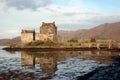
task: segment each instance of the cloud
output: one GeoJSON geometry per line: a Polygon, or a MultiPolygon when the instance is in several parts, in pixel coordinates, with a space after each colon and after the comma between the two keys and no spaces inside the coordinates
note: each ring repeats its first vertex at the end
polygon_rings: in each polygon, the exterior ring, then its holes
{"type": "Polygon", "coordinates": [[[55,5],[51,6],[47,9],[52,12],[52,16],[51,14],[52,17],[56,17],[59,23],[57,24],[61,27],[58,29],[64,29],[68,30],[66,29],[71,29],[71,30],[84,28],[86,29],[91,28],[104,23],[110,23],[119,22],[120,20],[120,14],[114,13],[110,13],[104,12],[97,10],[93,11],[95,10],[88,10],[83,8],[71,6],[72,7],[62,7],[55,5]]]}
{"type": "Polygon", "coordinates": [[[104,14],[102,15],[101,15],[97,16],[99,15],[95,16],[87,17],[87,16],[84,18],[75,19],[73,18],[67,21],[68,22],[64,21],[61,23],[57,25],[59,30],[70,30],[85,29],[89,29],[97,26],[101,24],[108,23],[120,22],[120,15],[118,14],[119,15],[113,14],[104,14]]]}
{"type": "Polygon", "coordinates": [[[19,10],[23,10],[23,9],[37,10],[38,8],[46,6],[52,3],[51,2],[52,2],[52,0],[0,0],[0,3],[2,6],[1,7],[4,9],[5,8],[7,7],[7,8],[15,8],[19,10]],[[4,6],[4,7],[3,6],[4,6]]]}
{"type": "Polygon", "coordinates": [[[106,14],[102,13],[104,14],[97,16],[92,16],[92,17],[85,20],[85,21],[95,25],[95,24],[99,24],[108,23],[119,22],[120,20],[120,14],[106,14]]]}
{"type": "MultiPolygon", "coordinates": [[[[74,24],[58,24],[57,27],[58,25],[58,30],[71,30],[69,31],[73,30],[86,29],[88,29],[88,24],[78,23],[74,24]]],[[[89,24],[89,26],[90,26],[90,25],[89,24]]]]}
{"type": "Polygon", "coordinates": [[[87,10],[77,7],[61,7],[54,5],[47,7],[46,9],[54,14],[51,15],[55,17],[60,16],[64,16],[69,17],[79,15],[77,16],[88,15],[94,15],[92,16],[97,15],[101,15],[101,13],[97,11],[93,11],[87,10]]]}
{"type": "Polygon", "coordinates": [[[120,14],[108,13],[103,12],[99,11],[93,11],[82,9],[78,7],[69,7],[71,8],[67,7],[64,7],[64,8],[57,6],[53,5],[55,6],[51,6],[48,8],[47,9],[52,13],[51,16],[57,18],[57,22],[59,22],[58,25],[59,25],[59,29],[67,29],[65,30],[70,29],[72,30],[84,28],[86,29],[91,28],[104,23],[108,23],[119,22],[120,20],[120,14]]]}
{"type": "Polygon", "coordinates": [[[3,32],[2,30],[0,34],[1,38],[12,38],[18,36],[20,36],[20,31],[18,30],[3,30],[3,32]],[[9,35],[9,36],[8,37],[8,35],[9,35]]]}

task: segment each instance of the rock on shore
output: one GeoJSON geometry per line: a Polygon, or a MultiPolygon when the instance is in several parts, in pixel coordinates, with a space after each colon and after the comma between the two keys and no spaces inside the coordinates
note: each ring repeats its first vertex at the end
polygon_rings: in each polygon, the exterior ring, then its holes
{"type": "Polygon", "coordinates": [[[118,64],[112,64],[112,65],[105,67],[100,68],[98,72],[93,75],[93,76],[88,79],[89,80],[120,80],[120,65],[118,64]]]}

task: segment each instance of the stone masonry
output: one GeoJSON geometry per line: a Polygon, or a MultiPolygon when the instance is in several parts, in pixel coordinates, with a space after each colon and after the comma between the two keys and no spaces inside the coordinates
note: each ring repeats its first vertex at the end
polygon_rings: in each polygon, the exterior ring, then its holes
{"type": "Polygon", "coordinates": [[[57,28],[55,24],[55,22],[51,23],[47,23],[43,22],[42,25],[41,27],[40,25],[40,32],[38,33],[35,32],[35,30],[22,30],[21,35],[21,41],[22,43],[26,43],[34,41],[47,41],[48,40],[56,42],[57,40],[57,28]]]}

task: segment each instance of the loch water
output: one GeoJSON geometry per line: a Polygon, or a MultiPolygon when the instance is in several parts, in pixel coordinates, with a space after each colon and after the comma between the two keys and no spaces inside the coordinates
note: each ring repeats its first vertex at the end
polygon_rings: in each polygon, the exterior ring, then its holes
{"type": "Polygon", "coordinates": [[[9,51],[2,50],[3,46],[0,46],[0,80],[77,80],[77,77],[82,76],[92,71],[101,66],[107,66],[115,62],[116,61],[112,58],[120,55],[120,53],[119,52],[101,51],[91,50],[93,51],[61,51],[57,52],[53,51],[49,52],[34,52],[14,51],[16,52],[12,51],[8,52],[9,51]]]}

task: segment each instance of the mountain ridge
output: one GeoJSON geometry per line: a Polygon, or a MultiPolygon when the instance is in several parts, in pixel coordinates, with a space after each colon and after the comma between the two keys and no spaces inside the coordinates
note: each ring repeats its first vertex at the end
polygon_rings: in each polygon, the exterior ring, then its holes
{"type": "Polygon", "coordinates": [[[116,40],[120,40],[119,36],[120,32],[120,22],[115,22],[117,23],[107,23],[99,25],[90,29],[86,29],[73,31],[74,32],[67,34],[69,35],[65,35],[65,36],[58,33],[59,35],[64,37],[67,38],[77,38],[75,39],[84,38],[82,39],[89,38],[104,39],[111,39],[116,40]]]}

